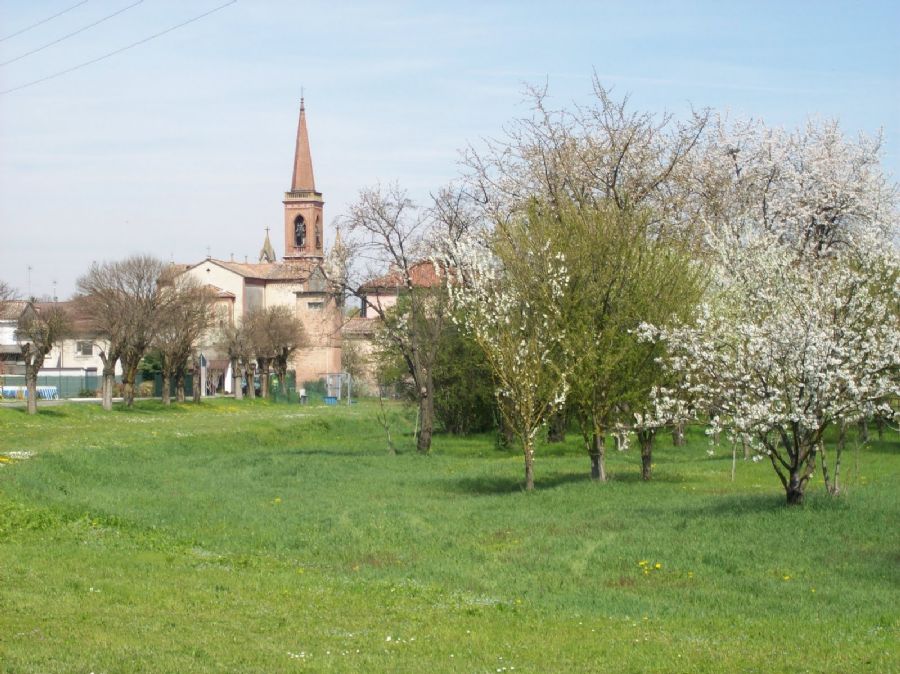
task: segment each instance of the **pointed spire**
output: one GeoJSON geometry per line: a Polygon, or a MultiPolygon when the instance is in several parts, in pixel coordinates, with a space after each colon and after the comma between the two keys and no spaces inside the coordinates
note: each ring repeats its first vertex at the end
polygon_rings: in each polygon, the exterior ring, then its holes
{"type": "Polygon", "coordinates": [[[312,163],[306,121],[304,98],[301,96],[300,110],[295,155],[294,168],[291,187],[291,191],[315,191],[315,187],[312,163]]]}
{"type": "Polygon", "coordinates": [[[346,271],[345,267],[347,262],[347,250],[342,239],[340,225],[337,224],[335,240],[331,247],[325,262],[326,271],[334,280],[343,279],[346,271]]]}
{"type": "Polygon", "coordinates": [[[266,234],[263,246],[259,255],[259,263],[265,262],[272,263],[276,262],[276,255],[269,238],[269,228],[266,226],[266,234]]]}

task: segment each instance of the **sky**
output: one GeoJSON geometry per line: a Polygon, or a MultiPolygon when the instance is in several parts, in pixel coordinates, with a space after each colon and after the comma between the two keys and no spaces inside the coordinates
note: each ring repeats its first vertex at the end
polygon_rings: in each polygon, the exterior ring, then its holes
{"type": "Polygon", "coordinates": [[[529,114],[525,86],[547,84],[554,107],[589,103],[593,74],[618,97],[628,94],[635,109],[686,117],[692,106],[759,118],[773,126],[796,127],[810,117],[839,120],[847,135],[884,133],[884,166],[896,178],[900,175],[900,2],[755,1],[423,2],[240,0],[193,22],[97,62],[24,88],[20,88],[146,39],[224,5],[227,0],[0,0],[0,277],[25,295],[69,297],[90,263],[144,253],[179,262],[197,262],[206,257],[256,261],[268,225],[280,254],[284,191],[289,189],[300,95],[304,93],[317,188],[325,194],[326,244],[334,237],[333,224],[363,188],[396,181],[420,202],[460,173],[460,150],[503,135],[504,123],[529,114]]]}

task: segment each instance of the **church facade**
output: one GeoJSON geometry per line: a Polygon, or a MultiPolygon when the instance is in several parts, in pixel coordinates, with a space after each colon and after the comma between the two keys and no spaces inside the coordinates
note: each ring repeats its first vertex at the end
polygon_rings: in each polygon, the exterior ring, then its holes
{"type": "MultiPolygon", "coordinates": [[[[255,309],[281,305],[290,307],[303,322],[308,344],[294,353],[290,366],[296,373],[298,383],[319,379],[325,374],[341,372],[341,344],[342,308],[341,296],[329,286],[324,271],[328,263],[324,248],[323,194],[316,190],[306,119],[305,103],[301,99],[291,183],[283,198],[284,214],[283,230],[284,256],[278,260],[267,229],[265,240],[257,263],[242,263],[211,258],[187,267],[184,273],[215,289],[222,315],[233,323],[240,323],[247,314],[255,309]]],[[[208,344],[202,351],[215,357],[216,344],[208,344]]]]}

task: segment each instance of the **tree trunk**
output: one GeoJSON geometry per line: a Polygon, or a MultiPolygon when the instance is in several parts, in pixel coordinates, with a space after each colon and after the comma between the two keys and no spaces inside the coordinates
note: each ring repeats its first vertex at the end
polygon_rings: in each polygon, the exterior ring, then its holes
{"type": "Polygon", "coordinates": [[[201,378],[201,368],[199,359],[193,359],[192,380],[192,398],[194,403],[199,403],[201,399],[201,389],[202,385],[201,378]]]}
{"type": "Polygon", "coordinates": [[[101,381],[101,401],[102,409],[108,411],[112,411],[112,401],[115,378],[115,364],[118,359],[112,356],[107,356],[105,352],[101,352],[101,359],[103,366],[101,381]]]}
{"type": "Polygon", "coordinates": [[[605,436],[600,428],[595,428],[593,435],[590,449],[591,471],[591,478],[596,481],[606,482],[608,478],[605,465],[605,436]]]}
{"type": "Polygon", "coordinates": [[[175,377],[176,401],[182,404],[185,400],[185,372],[183,367],[180,367],[176,372],[175,377]]]}
{"type": "Polygon", "coordinates": [[[171,382],[171,374],[167,367],[162,369],[162,382],[161,397],[163,405],[170,405],[171,401],[171,394],[170,390],[171,382]]]}
{"type": "Polygon", "coordinates": [[[533,440],[526,440],[524,444],[525,470],[525,491],[531,491],[534,489],[534,451],[533,440]]]}
{"type": "Polygon", "coordinates": [[[258,371],[260,378],[261,385],[260,392],[260,398],[267,399],[269,395],[269,363],[268,359],[258,358],[258,371]]]}
{"type": "Polygon", "coordinates": [[[242,384],[242,380],[237,361],[232,360],[232,385],[234,398],[240,401],[243,397],[242,384]]]}
{"type": "Polygon", "coordinates": [[[37,413],[37,381],[38,368],[30,361],[26,363],[26,378],[27,400],[27,414],[32,415],[37,413]]]}
{"type": "Polygon", "coordinates": [[[826,490],[830,495],[835,496],[839,494],[841,489],[839,480],[842,455],[846,445],[847,423],[840,421],[839,426],[838,437],[836,445],[834,471],[831,480],[824,468],[824,447],[822,448],[823,458],[823,473],[825,480],[826,490]]]}
{"type": "Polygon", "coordinates": [[[115,380],[114,362],[112,367],[109,371],[105,365],[102,377],[101,389],[102,403],[102,408],[106,411],[112,411],[112,402],[115,380]]]}
{"type": "Polygon", "coordinates": [[[279,372],[278,372],[280,392],[282,396],[287,397],[288,393],[287,381],[286,377],[287,369],[285,368],[279,368],[279,372]]]}
{"type": "Polygon", "coordinates": [[[804,498],[804,483],[801,478],[799,471],[791,471],[789,480],[786,486],[786,500],[788,505],[802,505],[804,498]]]}
{"type": "Polygon", "coordinates": [[[247,384],[247,397],[250,399],[256,399],[255,384],[254,380],[255,378],[255,373],[254,368],[250,367],[245,369],[245,377],[247,384]]]}
{"type": "Polygon", "coordinates": [[[135,395],[135,382],[137,370],[137,364],[132,365],[128,364],[123,371],[123,395],[124,401],[127,407],[133,407],[135,395]]]}
{"type": "Polygon", "coordinates": [[[432,440],[434,420],[434,406],[433,399],[430,388],[426,385],[420,393],[419,408],[420,430],[417,441],[417,451],[421,454],[429,454],[432,440]]]}
{"type": "Polygon", "coordinates": [[[638,439],[640,443],[642,468],[641,474],[642,480],[648,481],[651,479],[652,463],[652,452],[655,435],[655,431],[651,430],[642,430],[637,433],[638,439]]]}
{"type": "Polygon", "coordinates": [[[864,418],[859,422],[859,435],[860,443],[865,444],[869,442],[869,430],[868,419],[864,418]]]}
{"type": "Polygon", "coordinates": [[[685,445],[684,423],[680,422],[673,426],[672,431],[673,445],[676,447],[680,447],[685,445]]]}
{"type": "Polygon", "coordinates": [[[880,414],[875,417],[878,440],[881,441],[884,439],[884,431],[886,422],[883,416],[880,414]]]}
{"type": "Polygon", "coordinates": [[[564,442],[566,438],[566,434],[568,418],[567,409],[563,407],[552,414],[548,421],[548,436],[547,438],[549,443],[557,443],[564,442]]]}

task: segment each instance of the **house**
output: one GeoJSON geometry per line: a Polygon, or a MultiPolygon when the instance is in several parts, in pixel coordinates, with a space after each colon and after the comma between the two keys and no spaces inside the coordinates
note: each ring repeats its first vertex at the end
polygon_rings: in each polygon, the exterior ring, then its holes
{"type": "MultiPolygon", "coordinates": [[[[7,304],[0,316],[0,380],[6,386],[25,386],[25,368],[20,344],[16,337],[16,326],[21,315],[32,305],[37,311],[53,306],[61,308],[71,316],[73,332],[72,336],[55,345],[45,358],[38,380],[39,385],[56,386],[62,397],[73,397],[80,393],[99,389],[103,364],[99,354],[101,349],[106,347],[106,342],[97,339],[92,330],[89,318],[81,312],[76,302],[33,302],[18,301],[7,304]]],[[[117,363],[116,374],[121,375],[121,366],[117,363]]]]}

